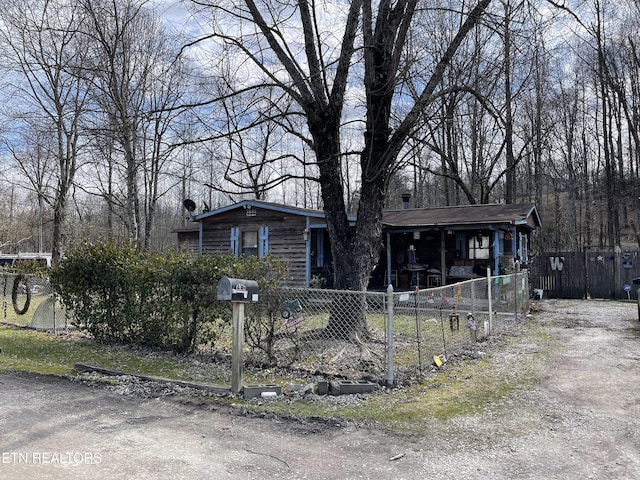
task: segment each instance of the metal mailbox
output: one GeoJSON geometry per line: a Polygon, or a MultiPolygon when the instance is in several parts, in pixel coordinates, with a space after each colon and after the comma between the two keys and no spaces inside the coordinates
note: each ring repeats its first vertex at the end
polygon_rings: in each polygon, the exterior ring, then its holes
{"type": "Polygon", "coordinates": [[[259,289],[256,281],[243,279],[237,279],[224,276],[219,280],[217,290],[217,300],[221,301],[225,301],[249,303],[253,303],[258,302],[259,296],[259,289]]]}

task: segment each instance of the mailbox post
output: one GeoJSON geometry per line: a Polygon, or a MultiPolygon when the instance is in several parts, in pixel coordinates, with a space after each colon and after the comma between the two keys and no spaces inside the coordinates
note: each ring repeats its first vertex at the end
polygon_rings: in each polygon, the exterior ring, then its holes
{"type": "Polygon", "coordinates": [[[632,282],[634,285],[638,285],[637,295],[638,311],[638,316],[640,321],[640,277],[637,278],[634,278],[632,282]]]}
{"type": "Polygon", "coordinates": [[[232,382],[231,389],[233,393],[240,393],[242,388],[243,366],[244,319],[245,303],[258,303],[259,293],[257,282],[249,280],[230,278],[225,276],[220,279],[217,290],[217,300],[222,301],[230,301],[232,304],[232,333],[233,337],[232,354],[232,382]]]}

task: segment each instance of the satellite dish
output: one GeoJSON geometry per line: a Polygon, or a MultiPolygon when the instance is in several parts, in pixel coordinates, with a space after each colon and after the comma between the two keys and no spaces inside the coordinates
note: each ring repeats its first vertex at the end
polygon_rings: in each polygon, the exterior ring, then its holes
{"type": "Polygon", "coordinates": [[[188,210],[191,213],[195,210],[196,206],[195,202],[193,200],[189,199],[185,199],[183,203],[184,208],[188,210]]]}

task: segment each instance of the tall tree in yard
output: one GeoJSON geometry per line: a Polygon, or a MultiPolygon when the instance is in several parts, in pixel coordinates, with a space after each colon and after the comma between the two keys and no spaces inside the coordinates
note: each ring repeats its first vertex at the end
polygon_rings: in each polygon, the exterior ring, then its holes
{"type": "Polygon", "coordinates": [[[11,131],[6,142],[20,174],[27,180],[28,189],[34,191],[41,206],[47,204],[53,211],[52,242],[52,262],[57,265],[59,259],[68,200],[76,174],[82,142],[81,118],[86,114],[87,86],[85,79],[75,75],[86,59],[86,47],[79,39],[79,32],[84,22],[78,8],[65,0],[42,2],[5,1],[0,12],[0,38],[6,79],[10,79],[3,92],[8,95],[4,107],[11,111],[11,131]]]}
{"type": "MultiPolygon", "coordinates": [[[[262,88],[266,84],[279,88],[289,96],[306,122],[308,143],[314,152],[334,262],[334,284],[337,289],[366,290],[370,274],[380,256],[383,207],[389,181],[406,141],[419,124],[424,110],[433,100],[447,68],[467,34],[480,22],[491,0],[481,0],[468,11],[465,2],[457,6],[431,4],[420,10],[418,0],[358,0],[318,4],[307,0],[277,2],[252,0],[210,3],[192,0],[214,14],[214,31],[206,38],[216,40],[238,55],[238,65],[252,62],[261,73],[260,80],[243,88],[262,88]],[[408,105],[403,83],[410,68],[410,52],[405,48],[416,16],[441,15],[445,8],[460,12],[455,31],[442,40],[443,47],[433,59],[431,74],[408,105]],[[345,188],[342,180],[343,162],[359,158],[359,200],[356,225],[350,226],[346,207],[345,188]],[[361,123],[363,135],[360,150],[346,152],[343,143],[347,120],[361,123]],[[363,100],[359,105],[349,105],[348,97],[353,97],[354,92],[362,92],[363,100]]],[[[339,319],[343,331],[354,332],[363,326],[361,319],[349,320],[339,319]]]]}
{"type": "Polygon", "coordinates": [[[84,72],[93,78],[93,102],[95,110],[92,131],[95,144],[99,146],[105,160],[96,165],[96,171],[108,170],[100,187],[100,194],[106,201],[111,212],[119,216],[126,228],[130,242],[149,249],[159,200],[167,191],[163,183],[170,175],[170,159],[176,139],[182,132],[182,116],[187,107],[176,106],[183,103],[188,81],[189,70],[183,59],[176,59],[176,47],[161,22],[149,7],[149,1],[125,0],[81,0],[86,26],[84,33],[92,57],[84,66],[84,72]]]}

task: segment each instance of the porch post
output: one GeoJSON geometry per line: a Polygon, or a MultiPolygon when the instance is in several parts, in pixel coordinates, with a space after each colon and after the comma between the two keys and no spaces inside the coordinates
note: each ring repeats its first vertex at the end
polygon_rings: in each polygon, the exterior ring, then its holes
{"type": "Polygon", "coordinates": [[[494,239],[493,240],[494,246],[493,250],[494,264],[491,270],[495,272],[499,275],[500,269],[499,271],[500,252],[499,229],[493,232],[494,239]]]}
{"type": "Polygon", "coordinates": [[[444,227],[440,227],[440,260],[441,282],[442,286],[446,285],[446,236],[444,227]]]}

